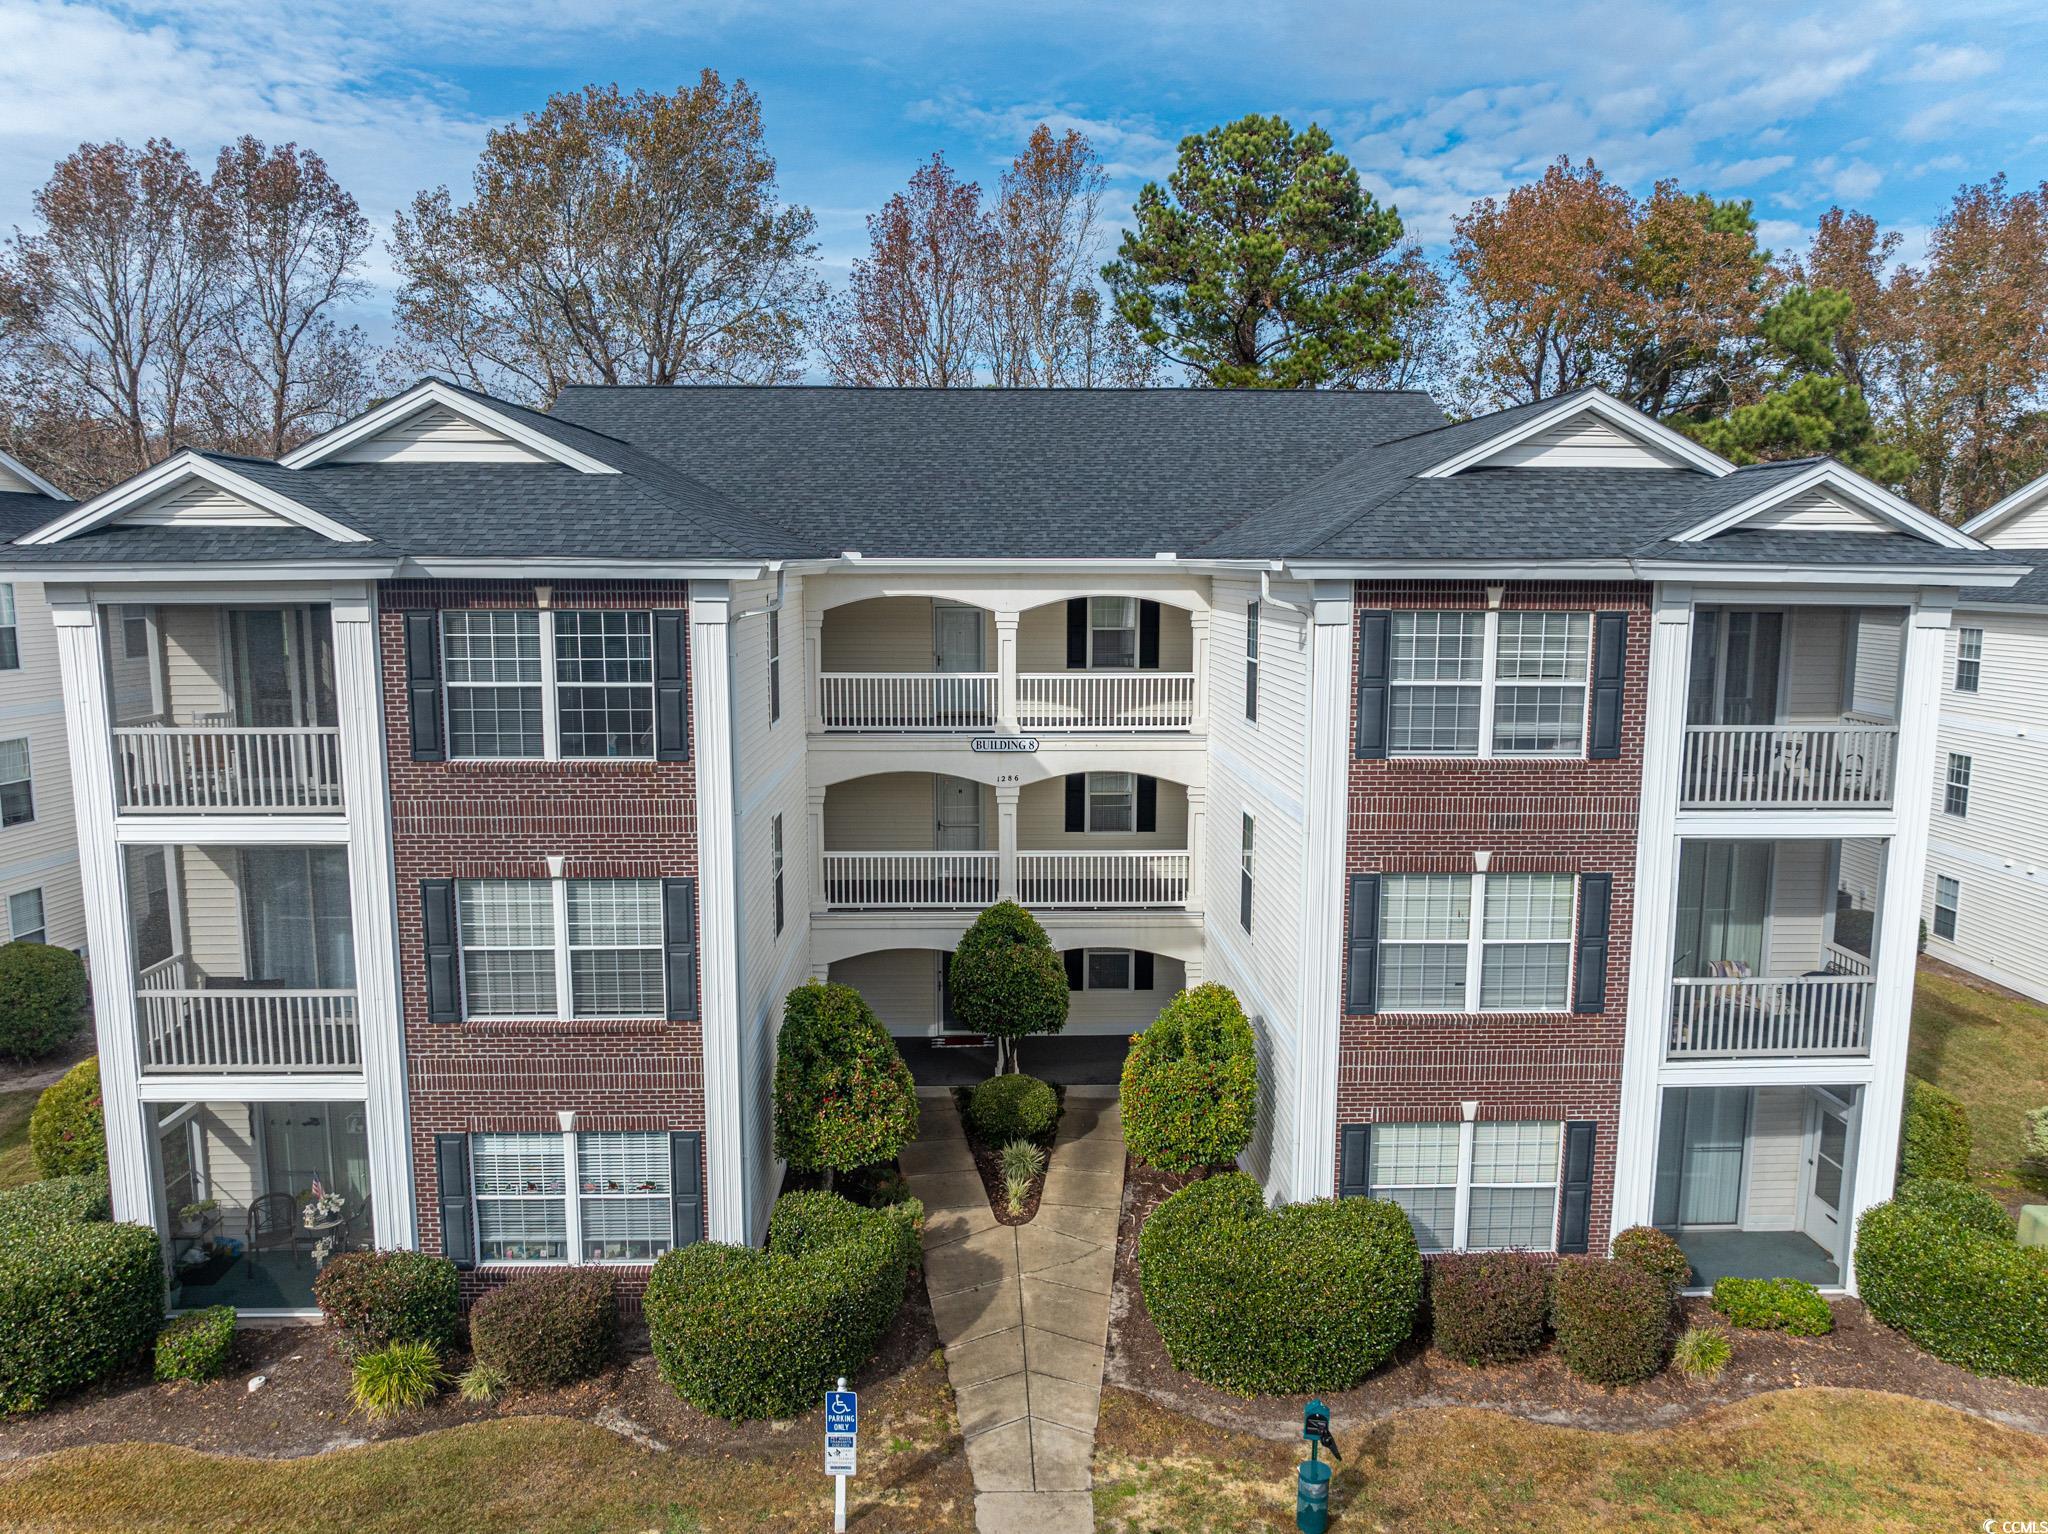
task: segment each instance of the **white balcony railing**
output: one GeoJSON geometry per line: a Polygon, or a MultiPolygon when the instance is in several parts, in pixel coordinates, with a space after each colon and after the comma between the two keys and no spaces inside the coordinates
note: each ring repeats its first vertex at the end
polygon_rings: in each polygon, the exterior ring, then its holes
{"type": "Polygon", "coordinates": [[[1873,975],[1873,961],[1869,956],[1838,943],[1830,942],[1823,945],[1823,955],[1827,968],[1838,974],[1866,977],[1873,975]]]}
{"type": "Polygon", "coordinates": [[[184,728],[152,725],[116,727],[113,731],[118,808],[125,811],[179,813],[233,811],[332,813],[343,808],[337,727],[247,728],[224,727],[184,728]]]}
{"type": "Polygon", "coordinates": [[[828,852],[823,854],[824,905],[833,910],[861,910],[981,908],[996,902],[999,854],[990,852],[828,852]]]}
{"type": "Polygon", "coordinates": [[[1887,808],[1892,802],[1896,726],[1859,724],[1775,726],[1695,725],[1686,728],[1681,795],[1683,807],[1701,809],[1768,807],[1856,809],[1887,808]]]}
{"type": "Polygon", "coordinates": [[[1017,677],[1018,728],[1029,731],[1093,730],[1185,730],[1191,726],[1194,713],[1194,674],[1142,670],[1023,673],[1017,677]]]}
{"type": "Polygon", "coordinates": [[[1030,908],[1149,908],[1185,906],[1188,900],[1190,856],[1185,850],[1166,851],[1052,852],[1018,852],[1017,857],[1018,901],[1030,908]]]}
{"type": "Polygon", "coordinates": [[[1868,1055],[1875,982],[1866,975],[1825,975],[1790,978],[1674,978],[1666,1058],[1690,1059],[1868,1055]]]}
{"type": "Polygon", "coordinates": [[[355,992],[348,989],[173,989],[152,987],[146,977],[136,997],[142,1046],[142,1069],[147,1073],[353,1073],[362,1070],[355,992]]]}
{"type": "Polygon", "coordinates": [[[955,731],[993,728],[997,722],[998,679],[996,673],[823,673],[819,675],[820,713],[824,729],[839,731],[955,731]]]}

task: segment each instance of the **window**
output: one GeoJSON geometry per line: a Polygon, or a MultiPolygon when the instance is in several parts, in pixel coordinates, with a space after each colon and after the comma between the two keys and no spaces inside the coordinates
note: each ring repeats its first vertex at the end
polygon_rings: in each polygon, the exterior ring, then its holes
{"type": "Polygon", "coordinates": [[[658,1017],[665,1009],[663,930],[660,883],[656,880],[487,880],[458,882],[457,904],[466,1010],[471,1017],[556,1017],[564,1015],[559,998],[569,996],[568,1015],[580,1017],[658,1017]]]}
{"type": "Polygon", "coordinates": [[[1562,1126],[1561,1122],[1401,1123],[1375,1126],[1371,1138],[1370,1196],[1399,1203],[1408,1214],[1419,1245],[1426,1253],[1452,1250],[1555,1249],[1562,1126]]]}
{"type": "Polygon", "coordinates": [[[1944,787],[1943,810],[1948,815],[1959,818],[1967,817],[1973,758],[1967,755],[1949,752],[1944,787]]]}
{"type": "Polygon", "coordinates": [[[39,887],[13,893],[8,897],[9,931],[11,941],[41,943],[46,942],[46,931],[43,896],[39,887]]]}
{"type": "Polygon", "coordinates": [[[651,1261],[669,1250],[673,1239],[672,1165],[669,1138],[665,1133],[593,1133],[576,1135],[579,1172],[579,1209],[582,1260],[589,1262],[651,1261]]]}
{"type": "Polygon", "coordinates": [[[1959,904],[1959,881],[1953,877],[1937,875],[1935,882],[1935,891],[1933,929],[1934,935],[1945,940],[1954,941],[1957,935],[1959,904]]]}
{"type": "Polygon", "coordinates": [[[1590,667],[1591,619],[1588,613],[1532,612],[1396,612],[1391,619],[1389,750],[1395,754],[1472,756],[1573,755],[1583,750],[1590,667]]]}
{"type": "Polygon", "coordinates": [[[150,625],[147,607],[128,605],[120,608],[124,658],[132,660],[147,659],[150,653],[150,625]]]}
{"type": "Polygon", "coordinates": [[[1258,684],[1260,603],[1252,600],[1247,606],[1246,629],[1245,706],[1245,716],[1248,721],[1256,721],[1258,684]]]}
{"type": "Polygon", "coordinates": [[[1117,772],[1091,772],[1086,775],[1087,801],[1086,829],[1090,832],[1133,832],[1136,824],[1136,774],[1117,772]]]}
{"type": "Polygon", "coordinates": [[[660,1132],[544,1133],[482,1133],[471,1136],[472,1175],[480,1260],[487,1263],[648,1262],[666,1253],[673,1244],[672,1164],[669,1135],[660,1132]],[[563,1168],[574,1160],[577,1193],[571,1198],[563,1168]]]}
{"type": "Polygon", "coordinates": [[[1562,1011],[1569,1005],[1576,877],[1568,874],[1418,874],[1381,877],[1379,1004],[1381,1012],[1562,1011]],[[1482,916],[1475,932],[1474,909],[1482,916]]]}
{"type": "Polygon", "coordinates": [[[647,758],[653,754],[654,695],[652,613],[645,611],[448,611],[441,616],[450,755],[459,758],[647,758]],[[552,668],[542,661],[551,652],[552,668]]]}
{"type": "Polygon", "coordinates": [[[19,669],[18,623],[14,587],[11,583],[0,583],[0,670],[19,669]]]}
{"type": "Polygon", "coordinates": [[[566,1262],[569,1256],[564,1171],[564,1135],[529,1132],[525,1134],[479,1134],[472,1136],[472,1178],[477,1214],[479,1259],[484,1262],[566,1262]]]}
{"type": "Polygon", "coordinates": [[[766,614],[768,626],[767,631],[768,678],[770,724],[778,722],[781,716],[781,681],[780,670],[779,611],[771,610],[766,614]]]}
{"type": "Polygon", "coordinates": [[[779,813],[771,820],[771,855],[774,915],[774,929],[777,936],[782,933],[785,923],[785,870],[783,824],[783,818],[779,813]]]}
{"type": "Polygon", "coordinates": [[[1252,815],[1246,814],[1242,816],[1241,835],[1240,904],[1239,914],[1241,927],[1248,933],[1252,930],[1252,916],[1254,881],[1254,857],[1255,823],[1252,815]]]}
{"type": "Polygon", "coordinates": [[[1084,966],[1085,988],[1090,991],[1107,990],[1129,990],[1133,988],[1133,952],[1127,949],[1088,949],[1084,966]]]}
{"type": "Polygon", "coordinates": [[[1136,597],[1095,597],[1089,599],[1089,665],[1091,669],[1133,669],[1137,666],[1138,604],[1136,597]]]}
{"type": "Polygon", "coordinates": [[[10,826],[32,821],[34,814],[30,751],[28,741],[21,739],[0,740],[0,826],[10,826]]]}
{"type": "Polygon", "coordinates": [[[1976,693],[1980,683],[1983,642],[1983,629],[1974,627],[1963,627],[1958,630],[1957,657],[1953,688],[1958,692],[1976,693]]]}

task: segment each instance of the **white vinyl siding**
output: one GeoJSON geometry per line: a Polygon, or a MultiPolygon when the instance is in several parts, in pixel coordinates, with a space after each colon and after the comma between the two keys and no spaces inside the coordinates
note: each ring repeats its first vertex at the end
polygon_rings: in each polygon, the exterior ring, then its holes
{"type": "Polygon", "coordinates": [[[1804,1156],[1806,1089],[1799,1087],[1758,1088],[1752,1094],[1751,1117],[1745,1151],[1744,1177],[1746,1185],[1742,1201],[1742,1226],[1749,1230],[1790,1230],[1798,1227],[1799,1185],[1804,1156]]]}
{"type": "Polygon", "coordinates": [[[86,942],[81,870],[77,850],[77,828],[69,771],[69,755],[56,635],[42,584],[20,580],[11,586],[18,667],[0,671],[0,709],[7,714],[5,737],[25,740],[33,778],[34,818],[0,830],[0,896],[41,890],[45,941],[83,952],[86,942]]]}
{"type": "Polygon", "coordinates": [[[1838,531],[1885,534],[1896,531],[1891,525],[1857,507],[1825,488],[1814,488],[1750,517],[1741,524],[1743,531],[1838,531]]]}
{"type": "MultiPolygon", "coordinates": [[[[1187,846],[1189,820],[1186,787],[1165,779],[1157,779],[1156,828],[1154,832],[1095,830],[1068,832],[1065,828],[1065,786],[1063,778],[1024,783],[1019,796],[1018,837],[1020,851],[1180,850],[1187,846]]],[[[995,842],[993,814],[985,822],[990,847],[995,842]]]]}
{"type": "Polygon", "coordinates": [[[136,526],[293,526],[287,519],[228,490],[204,481],[194,481],[156,496],[119,514],[115,519],[117,524],[136,526]]]}
{"type": "Polygon", "coordinates": [[[1551,426],[1485,460],[1488,467],[1632,468],[1669,469],[1681,462],[1673,455],[1659,452],[1593,412],[1582,412],[1551,426]]]}
{"type": "Polygon", "coordinates": [[[328,461],[340,463],[546,463],[544,456],[438,404],[429,404],[374,434],[338,450],[328,461]]]}
{"type": "MultiPolygon", "coordinates": [[[[881,773],[832,785],[825,797],[824,838],[827,851],[930,851],[935,849],[937,817],[936,780],[932,773],[881,773]]],[[[994,787],[982,784],[982,821],[984,850],[995,850],[997,813],[994,787]]]]}
{"type": "MultiPolygon", "coordinates": [[[[820,630],[821,670],[830,673],[930,673],[935,667],[934,599],[923,596],[873,598],[826,609],[820,630]]],[[[995,671],[995,635],[992,615],[983,615],[983,652],[986,671],[995,671]]],[[[786,602],[783,613],[785,651],[789,653],[795,637],[803,630],[786,602]]],[[[1064,631],[1062,614],[1060,664],[1056,669],[1064,669],[1064,631]]]]}

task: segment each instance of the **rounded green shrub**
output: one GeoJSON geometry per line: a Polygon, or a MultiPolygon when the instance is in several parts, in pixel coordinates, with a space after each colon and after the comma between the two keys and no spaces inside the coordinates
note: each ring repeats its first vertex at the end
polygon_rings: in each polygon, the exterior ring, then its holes
{"type": "Polygon", "coordinates": [[[1122,1121],[1127,1149],[1138,1159],[1161,1170],[1179,1172],[1233,1164],[1253,1135],[1257,1105],[1256,1039],[1236,995],[1224,985],[1209,983],[1177,994],[1145,1031],[1135,1036],[1125,1062],[1120,1091],[1122,1121]]]}
{"type": "Polygon", "coordinates": [[[1692,1271],[1690,1262],[1676,1240],[1666,1232],[1649,1226],[1633,1226],[1617,1234],[1610,1245],[1614,1259],[1648,1271],[1665,1283],[1674,1291],[1684,1288],[1691,1281],[1692,1271]]]}
{"type": "Polygon", "coordinates": [[[24,1063],[44,1058],[74,1039],[84,1022],[87,997],[87,982],[83,961],[76,952],[54,945],[12,942],[0,946],[0,1058],[24,1063]]]}
{"type": "Polygon", "coordinates": [[[817,1406],[835,1377],[854,1374],[872,1356],[901,1306],[908,1276],[918,1256],[922,1209],[915,1201],[872,1211],[822,1191],[786,1193],[775,1205],[765,1250],[703,1241],[672,1251],[656,1262],[643,1303],[653,1351],[662,1376],[692,1407],[734,1421],[789,1418],[817,1406]]]}
{"type": "Polygon", "coordinates": [[[103,1105],[97,1057],[80,1061],[41,1094],[30,1116],[29,1137],[31,1156],[41,1177],[52,1178],[79,1175],[106,1176],[107,1166],[103,1105]]]}
{"type": "Polygon", "coordinates": [[[1762,1279],[1725,1276],[1716,1280],[1712,1290],[1712,1308],[1737,1327],[1748,1329],[1779,1330],[1798,1336],[1824,1336],[1834,1329],[1833,1315],[1827,1303],[1813,1284],[1784,1278],[1762,1279]]]}
{"type": "Polygon", "coordinates": [[[948,964],[948,992],[956,1018],[963,1027],[1008,1045],[1028,1035],[1060,1033],[1068,1019],[1070,996],[1064,961],[1052,947],[1039,921],[1014,901],[1004,901],[985,909],[965,931],[948,964]]]}
{"type": "Polygon", "coordinates": [[[352,1360],[351,1402],[372,1420],[388,1419],[428,1403],[449,1380],[439,1354],[432,1344],[422,1341],[395,1341],[361,1352],[352,1360]]]}
{"type": "Polygon", "coordinates": [[[1431,1260],[1427,1270],[1433,1344],[1445,1355],[1463,1364],[1482,1366],[1513,1362],[1534,1354],[1544,1343],[1550,1310],[1550,1265],[1529,1252],[1448,1253],[1431,1260]]]}
{"type": "Polygon", "coordinates": [[[1942,1216],[1980,1234],[2006,1242],[2016,1241],[2016,1225],[1996,1198],[1984,1190],[1945,1178],[1925,1178],[1902,1184],[1895,1193],[1895,1201],[1905,1207],[1942,1216]]]}
{"type": "Polygon", "coordinates": [[[834,1173],[891,1160],[917,1134],[918,1105],[912,1076],[887,1030],[856,989],[848,986],[812,982],[789,992],[778,1040],[774,1087],[774,1144],[776,1155],[800,1171],[834,1173]]]}
{"type": "Polygon", "coordinates": [[[0,1192],[0,1240],[62,1225],[108,1220],[111,1216],[109,1186],[104,1176],[82,1174],[50,1178],[0,1192]]]}
{"type": "Polygon", "coordinates": [[[609,1363],[616,1347],[619,1319],[613,1274],[601,1268],[573,1267],[519,1277],[478,1299],[470,1311],[471,1350],[477,1362],[494,1368],[510,1384],[527,1388],[565,1385],[599,1374],[609,1363]]]}
{"type": "Polygon", "coordinates": [[[1900,1174],[1903,1179],[1941,1178],[1956,1181],[1967,1181],[1972,1150],[1972,1130],[1965,1110],[1958,1098],[1931,1083],[1908,1077],[1900,1142],[1900,1174]]]}
{"type": "Polygon", "coordinates": [[[59,1224],[0,1238],[0,1411],[17,1412],[38,1409],[64,1393],[102,1377],[149,1352],[163,1317],[167,1285],[156,1231],[142,1225],[88,1222],[59,1224]]]}
{"type": "Polygon", "coordinates": [[[1574,1255],[1560,1260],[1553,1282],[1552,1321],[1559,1356],[1572,1372],[1593,1383],[1612,1386],[1636,1383],[1654,1376],[1664,1365],[1672,1323],[1672,1289],[1659,1275],[1626,1261],[1574,1255]]]}
{"type": "Polygon", "coordinates": [[[967,1119],[970,1128],[983,1141],[997,1145],[1018,1138],[1040,1140],[1051,1134],[1059,1118],[1060,1105],[1057,1093],[1051,1084],[1021,1073],[994,1077],[974,1088],[969,1100],[967,1119]]]}
{"type": "Polygon", "coordinates": [[[458,1271],[448,1258],[407,1250],[344,1252],[330,1259],[314,1279],[314,1298],[334,1333],[337,1347],[350,1358],[394,1342],[423,1343],[440,1352],[452,1347],[462,1328],[458,1271]]]}
{"type": "Polygon", "coordinates": [[[1268,1211],[1259,1183],[1244,1173],[1229,1173],[1192,1184],[1169,1197],[1146,1221],[1137,1246],[1144,1302],[1175,1366],[1209,1383],[1242,1394],[1295,1393],[1349,1388],[1383,1363],[1412,1331],[1423,1288],[1423,1264],[1406,1214],[1393,1203],[1361,1199],[1304,1203],[1268,1211]]]}
{"type": "Polygon", "coordinates": [[[218,1378],[226,1371],[235,1336],[236,1312],[233,1306],[219,1305],[182,1315],[166,1324],[158,1334],[155,1345],[154,1376],[160,1382],[184,1381],[203,1382],[218,1378]]]}
{"type": "Polygon", "coordinates": [[[1872,1315],[1938,1357],[1978,1373],[2009,1376],[2033,1384],[2048,1384],[2048,1252],[2016,1245],[2009,1223],[1996,1235],[1975,1224],[1967,1201],[1951,1197],[1919,1201],[1903,1195],[1866,1211],[1858,1221],[1854,1263],[1860,1296],[1872,1315]]]}

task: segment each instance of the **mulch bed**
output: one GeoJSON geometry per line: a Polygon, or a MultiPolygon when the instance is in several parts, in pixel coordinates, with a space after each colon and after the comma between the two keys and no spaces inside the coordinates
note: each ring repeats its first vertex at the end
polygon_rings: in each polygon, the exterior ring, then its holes
{"type": "MultiPolygon", "coordinates": [[[[1420,1337],[1409,1342],[1362,1386],[1321,1396],[1338,1423],[1350,1426],[1416,1408],[1455,1406],[1494,1409],[1523,1418],[1598,1430],[1627,1431],[1670,1425],[1726,1403],[1773,1390],[1809,1386],[1845,1387],[1915,1396],[2038,1434],[2048,1435],[2048,1389],[1982,1377],[1938,1360],[1871,1318],[1856,1300],[1833,1301],[1836,1331],[1827,1337],[1810,1339],[1732,1328],[1733,1360],[1716,1380],[1694,1383],[1671,1369],[1634,1388],[1610,1389],[1579,1381],[1548,1349],[1522,1364],[1474,1369],[1445,1358],[1420,1337]]],[[[1127,1161],[1105,1379],[1166,1407],[1223,1427],[1279,1440],[1299,1436],[1300,1397],[1237,1397],[1175,1370],[1144,1305],[1136,1265],[1136,1235],[1153,1208],[1192,1178],[1165,1175],[1127,1161]]],[[[1719,1321],[1702,1298],[1685,1301],[1686,1321],[1719,1321]]]]}
{"type": "MultiPolygon", "coordinates": [[[[318,1325],[239,1330],[227,1377],[204,1385],[157,1385],[145,1364],[80,1392],[33,1416],[0,1421],[0,1461],[86,1445],[144,1441],[251,1458],[292,1458],[510,1416],[551,1416],[589,1421],[645,1444],[683,1452],[714,1452],[767,1458],[779,1453],[792,1424],[731,1424],[693,1410],[658,1376],[643,1328],[624,1337],[619,1362],[595,1379],[557,1390],[509,1392],[490,1405],[466,1405],[451,1387],[427,1406],[390,1421],[373,1424],[349,1407],[350,1370],[318,1325]]],[[[854,1384],[870,1390],[928,1359],[940,1347],[924,1285],[913,1277],[895,1324],[854,1384]]],[[[459,1372],[468,1360],[455,1359],[450,1373],[459,1372]]]]}
{"type": "MultiPolygon", "coordinates": [[[[1007,1182],[1001,1167],[1001,1146],[980,1140],[966,1111],[972,1088],[955,1088],[953,1102],[984,1187],[990,1209],[999,1224],[1014,1226],[1030,1223],[1037,1213],[1045,1180],[1044,1171],[1034,1178],[1019,1213],[1011,1214],[1007,1182]]],[[[1059,1119],[1056,1115],[1052,1126],[1038,1143],[1046,1156],[1046,1172],[1050,1170],[1059,1119]]],[[[1055,1090],[1064,1113],[1065,1087],[1055,1085],[1055,1090]]]]}

